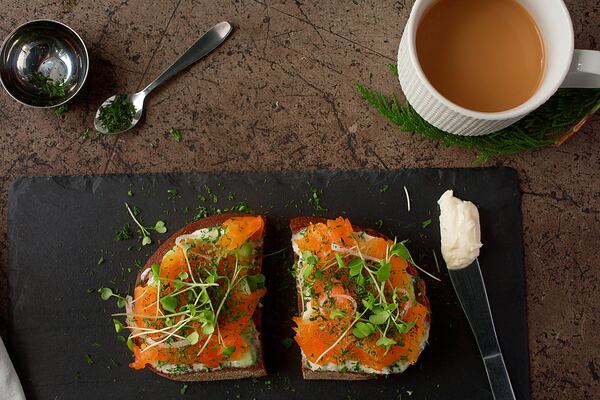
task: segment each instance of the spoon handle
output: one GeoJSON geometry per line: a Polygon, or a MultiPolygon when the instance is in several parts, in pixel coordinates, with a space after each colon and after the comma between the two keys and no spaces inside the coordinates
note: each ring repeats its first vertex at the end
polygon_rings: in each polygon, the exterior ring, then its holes
{"type": "Polygon", "coordinates": [[[144,95],[148,95],[154,89],[211,52],[224,42],[233,29],[231,25],[227,22],[220,22],[214,26],[205,33],[180,57],[143,90],[144,95]]]}

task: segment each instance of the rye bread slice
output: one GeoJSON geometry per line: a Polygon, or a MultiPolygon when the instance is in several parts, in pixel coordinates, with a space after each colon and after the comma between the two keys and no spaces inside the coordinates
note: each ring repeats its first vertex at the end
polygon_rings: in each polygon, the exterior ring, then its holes
{"type": "MultiPolygon", "coordinates": [[[[158,375],[175,381],[192,382],[226,380],[261,377],[267,374],[264,364],[264,359],[262,342],[261,337],[261,309],[259,304],[254,314],[253,320],[259,336],[258,360],[254,365],[244,368],[239,368],[229,367],[217,370],[209,371],[199,371],[180,374],[173,374],[160,371],[150,365],[145,366],[158,375]]],[[[221,226],[228,218],[243,216],[248,216],[248,214],[238,213],[224,213],[198,220],[183,227],[173,234],[161,244],[155,253],[149,258],[142,271],[137,275],[136,282],[136,286],[140,284],[142,273],[156,263],[160,264],[165,253],[174,246],[176,238],[182,235],[191,233],[197,230],[210,227],[221,226]]],[[[262,255],[257,260],[260,269],[262,270],[262,255]]],[[[261,216],[266,221],[265,216],[261,216]]]]}
{"type": "MultiPolygon", "coordinates": [[[[333,371],[315,371],[307,367],[307,361],[304,355],[302,355],[302,368],[303,378],[307,380],[365,380],[378,378],[381,375],[350,371],[343,372],[333,371]]],[[[312,224],[323,223],[327,222],[327,218],[302,216],[302,217],[293,218],[290,222],[290,228],[292,235],[298,233],[312,224]]],[[[416,290],[416,300],[429,309],[430,308],[429,301],[426,295],[424,280],[418,280],[419,284],[418,290],[416,290]]],[[[389,237],[371,228],[362,228],[358,226],[353,226],[355,232],[364,232],[371,236],[378,237],[389,240],[389,237]]],[[[418,273],[415,267],[409,263],[407,271],[412,276],[418,277],[418,273]]],[[[297,298],[298,308],[300,316],[303,312],[301,295],[298,293],[297,298]]],[[[294,253],[296,263],[299,259],[294,253]]]]}

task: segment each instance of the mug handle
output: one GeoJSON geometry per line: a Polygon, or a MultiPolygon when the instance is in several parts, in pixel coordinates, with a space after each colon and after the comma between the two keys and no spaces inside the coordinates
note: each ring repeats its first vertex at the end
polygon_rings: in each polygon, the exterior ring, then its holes
{"type": "Polygon", "coordinates": [[[561,87],[568,88],[600,88],[600,51],[586,50],[575,50],[569,71],[561,87]]]}

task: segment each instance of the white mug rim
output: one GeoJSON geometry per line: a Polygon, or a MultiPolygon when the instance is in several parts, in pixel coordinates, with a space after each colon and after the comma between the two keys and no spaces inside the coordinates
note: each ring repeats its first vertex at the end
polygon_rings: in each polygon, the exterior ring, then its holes
{"type": "Polygon", "coordinates": [[[539,88],[536,91],[528,100],[518,106],[508,110],[497,112],[481,112],[468,109],[453,103],[444,96],[430,83],[422,69],[418,60],[416,49],[416,32],[418,25],[415,15],[423,6],[424,0],[416,0],[411,11],[406,28],[408,36],[408,49],[411,63],[415,69],[418,77],[426,88],[442,103],[456,113],[470,117],[485,120],[498,120],[522,117],[538,108],[548,100],[559,88],[569,72],[569,67],[574,54],[574,31],[571,18],[567,8],[563,0],[559,0],[554,3],[561,8],[563,16],[566,21],[569,38],[571,44],[568,56],[569,60],[564,69],[554,83],[548,86],[545,94],[534,101],[535,94],[538,94],[539,88]]]}

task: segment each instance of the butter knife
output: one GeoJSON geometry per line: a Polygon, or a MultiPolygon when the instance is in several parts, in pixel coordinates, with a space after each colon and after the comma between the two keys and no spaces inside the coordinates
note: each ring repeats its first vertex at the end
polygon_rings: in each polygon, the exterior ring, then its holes
{"type": "Polygon", "coordinates": [[[478,260],[476,260],[465,268],[457,269],[448,269],[449,275],[459,300],[476,339],[484,364],[493,395],[495,400],[505,400],[516,399],[498,341],[492,317],[486,290],[478,260]]]}

